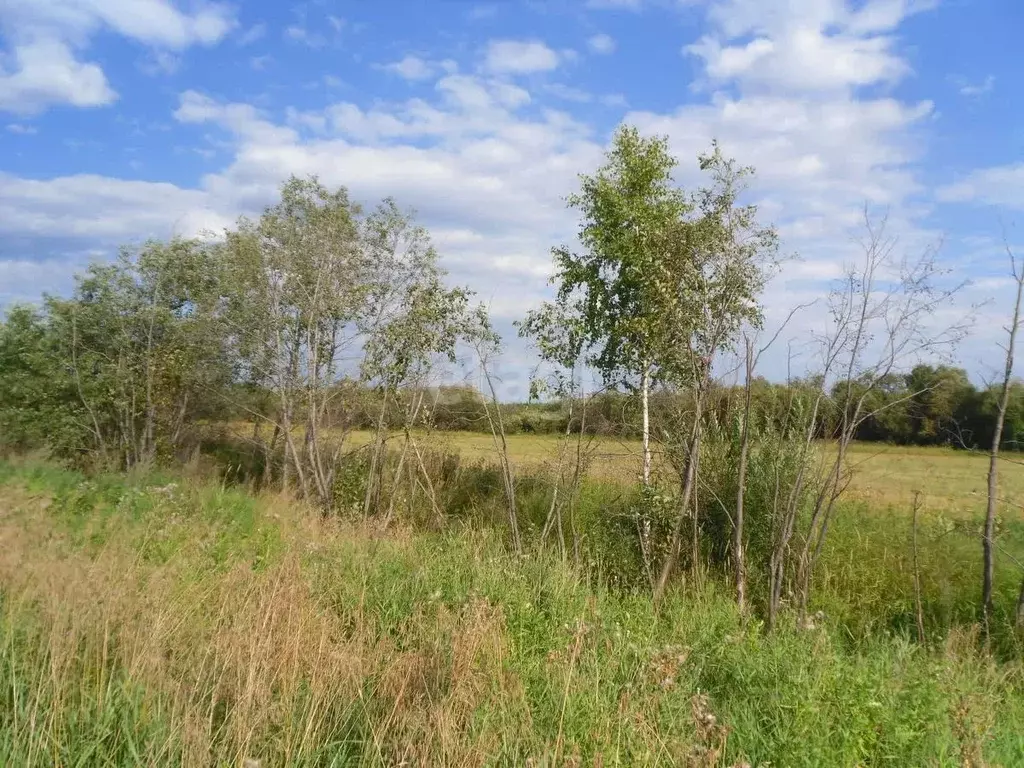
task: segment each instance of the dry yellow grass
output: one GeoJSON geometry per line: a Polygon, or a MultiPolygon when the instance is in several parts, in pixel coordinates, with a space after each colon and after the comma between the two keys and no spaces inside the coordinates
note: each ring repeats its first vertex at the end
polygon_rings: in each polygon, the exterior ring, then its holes
{"type": "MultiPolygon", "coordinates": [[[[302,553],[344,542],[368,542],[368,528],[327,528],[311,524],[308,510],[275,500],[272,514],[288,544],[285,556],[259,572],[240,560],[217,573],[201,567],[202,553],[191,541],[165,563],[146,563],[129,537],[116,534],[91,556],[54,529],[43,513],[49,498],[6,487],[0,500],[0,593],[5,599],[0,626],[39,626],[37,653],[48,671],[30,684],[29,718],[12,726],[27,751],[20,756],[30,764],[67,764],[57,748],[77,726],[74,715],[88,702],[102,713],[107,699],[122,696],[122,686],[139,684],[144,709],[170,727],[132,748],[146,751],[148,765],[292,765],[313,762],[347,718],[359,718],[368,727],[359,750],[375,765],[484,765],[502,739],[500,723],[474,730],[468,720],[481,707],[497,712],[526,712],[519,688],[508,689],[501,661],[506,641],[501,609],[481,599],[470,600],[461,614],[445,608],[417,612],[408,620],[408,636],[398,644],[363,614],[363,599],[340,614],[316,599],[300,563],[302,553]]],[[[217,533],[192,520],[197,542],[217,533]]],[[[389,539],[389,547],[401,546],[399,537],[389,539]]]]}

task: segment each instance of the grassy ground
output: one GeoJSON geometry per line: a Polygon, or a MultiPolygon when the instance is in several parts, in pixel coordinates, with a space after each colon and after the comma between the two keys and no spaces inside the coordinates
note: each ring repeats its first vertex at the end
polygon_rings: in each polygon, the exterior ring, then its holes
{"type": "MultiPolygon", "coordinates": [[[[254,498],[239,490],[175,477],[87,478],[48,465],[0,465],[0,765],[236,765],[253,758],[263,765],[804,766],[1024,765],[1024,680],[1019,664],[1000,664],[977,654],[973,630],[953,628],[922,648],[885,626],[860,635],[831,617],[809,631],[787,627],[770,636],[739,620],[729,599],[711,586],[671,597],[657,616],[647,594],[612,590],[539,551],[517,560],[486,530],[466,526],[435,534],[398,530],[383,537],[361,525],[329,522],[278,496],[254,498]]],[[[823,570],[822,590],[836,599],[850,589],[875,595],[857,609],[880,620],[891,601],[863,583],[875,572],[905,583],[894,556],[850,545],[823,570]]],[[[941,600],[944,544],[926,548],[922,566],[931,599],[941,600]]],[[[891,544],[882,528],[860,540],[891,544]]]]}
{"type": "MultiPolygon", "coordinates": [[[[892,508],[909,510],[915,493],[919,491],[923,510],[955,518],[974,518],[983,516],[986,502],[988,459],[986,455],[948,448],[895,446],[863,442],[852,447],[850,462],[854,474],[848,494],[877,510],[892,508]]],[[[594,460],[591,471],[593,476],[608,479],[634,479],[639,473],[640,441],[600,437],[596,442],[594,460]]],[[[510,435],[507,439],[513,460],[526,469],[555,461],[560,437],[552,435],[510,435]]],[[[1019,517],[1024,506],[1024,459],[1008,453],[1001,463],[1002,514],[1019,517]]],[[[457,452],[470,459],[493,460],[496,456],[494,441],[489,434],[465,432],[433,434],[430,439],[435,444],[457,452]]],[[[366,443],[371,433],[355,433],[351,438],[353,444],[366,443]]]]}

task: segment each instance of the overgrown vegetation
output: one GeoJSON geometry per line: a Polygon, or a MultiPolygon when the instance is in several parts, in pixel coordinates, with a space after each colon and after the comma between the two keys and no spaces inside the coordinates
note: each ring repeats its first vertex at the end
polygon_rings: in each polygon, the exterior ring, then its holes
{"type": "Polygon", "coordinates": [[[1024,617],[1024,529],[1000,493],[999,449],[1014,447],[1024,418],[1024,389],[1013,381],[1013,349],[1021,308],[1013,314],[1003,385],[979,392],[950,361],[967,323],[946,310],[962,284],[938,268],[933,250],[901,254],[882,219],[866,214],[860,252],[827,296],[827,318],[806,342],[808,369],[780,384],[757,377],[758,361],[779,337],[762,337],[761,291],[778,265],[778,233],[741,199],[751,173],[713,148],[697,160],[708,184],[686,192],[675,185],[667,141],[622,128],[597,174],[581,177],[579,248],[555,247],[555,301],[528,314],[518,328],[541,357],[530,404],[502,404],[495,367],[503,342],[467,289],[449,286],[427,232],[389,199],[370,211],[312,178],[285,182],[279,202],[216,239],[149,243],[79,277],[73,296],[9,310],[0,328],[0,447],[12,458],[35,450],[65,466],[7,463],[2,534],[2,759],[63,764],[82,754],[112,763],[425,764],[917,764],[1024,760],[1013,724],[1021,713],[1018,617],[1024,617]],[[917,487],[912,515],[860,504],[848,496],[861,440],[991,448],[986,522],[921,514],[917,487]],[[602,435],[640,438],[634,466],[614,478],[593,474],[602,435]],[[550,462],[519,466],[510,433],[550,432],[550,462]],[[443,435],[453,428],[486,432],[491,460],[478,462],[451,450],[443,435]],[[439,385],[458,362],[476,369],[482,389],[439,385]]]}
{"type": "MultiPolygon", "coordinates": [[[[383,538],[363,524],[326,521],[274,495],[259,499],[188,475],[85,476],[47,465],[9,463],[2,466],[0,666],[0,758],[6,764],[237,764],[248,758],[266,765],[522,764],[642,765],[838,765],[1017,764],[1024,755],[1020,669],[977,654],[970,628],[941,629],[973,612],[973,536],[934,524],[922,534],[921,571],[929,639],[924,647],[910,640],[912,617],[907,547],[898,546],[891,519],[865,513],[858,528],[836,532],[844,553],[823,563],[821,605],[826,615],[802,630],[789,623],[770,635],[739,615],[724,585],[712,580],[696,592],[669,594],[657,614],[645,593],[614,588],[595,570],[571,568],[552,550],[517,559],[476,516],[445,532],[402,532],[383,538]],[[950,552],[966,570],[948,568],[950,552]]],[[[577,525],[600,525],[606,503],[589,488],[577,525]]],[[[1024,531],[1014,524],[1012,541],[1024,546],[1024,531]]]]}

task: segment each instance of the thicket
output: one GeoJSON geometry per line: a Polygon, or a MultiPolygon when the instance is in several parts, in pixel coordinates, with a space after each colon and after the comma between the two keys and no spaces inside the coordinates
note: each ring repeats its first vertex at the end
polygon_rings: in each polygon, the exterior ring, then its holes
{"type": "MultiPolygon", "coordinates": [[[[816,338],[818,367],[783,385],[757,378],[757,360],[774,340],[762,338],[760,292],[777,267],[778,237],[740,197],[751,171],[722,156],[717,146],[698,160],[708,184],[687,193],[676,186],[666,140],[620,130],[605,163],[568,202],[580,215],[579,249],[555,247],[555,300],[524,317],[519,331],[534,343],[545,366],[535,389],[545,402],[502,404],[492,370],[502,342],[467,289],[449,286],[427,232],[389,199],[370,211],[312,179],[287,181],[278,202],[215,239],[150,242],[84,272],[70,297],[45,297],[41,307],[11,307],[0,326],[0,441],[12,452],[42,448],[80,468],[129,470],[186,461],[201,451],[217,457],[224,477],[297,494],[327,517],[360,517],[386,528],[401,520],[435,524],[487,506],[516,554],[537,542],[622,588],[650,590],[657,604],[675,585],[731,580],[740,610],[775,627],[784,615],[808,622],[827,540],[851,513],[841,499],[850,479],[849,446],[854,439],[1015,447],[1024,422],[1024,387],[1011,382],[1008,362],[1006,391],[974,388],[960,368],[920,364],[922,358],[947,356],[963,328],[936,328],[933,315],[958,289],[936,266],[933,253],[901,255],[882,223],[866,215],[863,253],[827,296],[829,322],[816,338]],[[639,484],[607,489],[586,480],[599,434],[640,436],[639,484]],[[436,434],[451,429],[483,430],[492,436],[497,463],[472,468],[437,447],[436,434]],[[553,457],[544,473],[524,474],[515,468],[504,437],[514,431],[555,432],[553,457]],[[461,357],[472,361],[486,387],[439,386],[461,357]],[[584,370],[600,374],[603,390],[583,392],[584,370]],[[740,359],[744,373],[719,380],[725,360],[740,359]],[[357,428],[372,432],[370,441],[350,439],[357,428]]],[[[985,546],[996,546],[994,508],[985,546]]]]}

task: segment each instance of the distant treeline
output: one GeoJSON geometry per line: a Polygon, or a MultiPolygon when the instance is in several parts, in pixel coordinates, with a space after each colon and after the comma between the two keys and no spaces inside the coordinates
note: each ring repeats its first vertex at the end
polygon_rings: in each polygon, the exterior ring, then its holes
{"type": "MultiPolygon", "coordinates": [[[[86,377],[75,370],[74,347],[89,335],[92,350],[104,347],[102,324],[82,310],[96,298],[49,299],[44,309],[14,308],[0,324],[0,444],[23,450],[48,447],[63,455],[74,454],[96,430],[127,433],[150,428],[172,446],[185,449],[199,441],[198,425],[278,420],[279,397],[271,388],[239,382],[217,343],[207,347],[188,337],[201,329],[193,328],[177,337],[160,328],[161,366],[154,374],[158,416],[150,427],[136,416],[140,408],[122,404],[143,396],[147,376],[117,356],[125,339],[109,334],[110,357],[90,355],[86,377]],[[128,392],[116,371],[134,381],[128,392]],[[130,423],[113,424],[131,410],[130,423]]],[[[857,427],[856,439],[905,445],[945,445],[961,448],[987,448],[991,445],[998,394],[996,387],[976,388],[961,367],[918,365],[907,375],[892,375],[869,393],[864,409],[874,413],[857,427]]],[[[356,380],[340,380],[327,400],[332,412],[326,420],[338,429],[374,429],[381,419],[391,429],[402,429],[408,417],[407,402],[422,393],[424,406],[417,419],[417,428],[490,432],[486,409],[490,405],[481,392],[469,385],[440,386],[383,397],[379,389],[356,380]]],[[[501,404],[504,426],[509,434],[562,434],[568,432],[627,438],[640,437],[641,419],[638,398],[629,392],[606,390],[584,399],[501,404]]],[[[782,423],[793,404],[810,403],[823,383],[809,379],[781,385],[758,377],[752,386],[753,412],[782,423]]],[[[650,403],[652,430],[655,439],[690,406],[685,392],[654,391],[650,403]]],[[[1003,435],[1003,448],[1017,449],[1024,432],[1024,383],[1013,384],[1003,435]]],[[[712,416],[726,420],[743,394],[740,387],[716,386],[713,392],[712,416]]],[[[828,404],[845,400],[845,382],[834,382],[818,435],[827,439],[837,427],[840,413],[828,404]]],[[[136,323],[136,344],[143,344],[147,327],[142,317],[136,323]]],[[[176,321],[185,327],[198,320],[187,316],[176,321]]]]}
{"type": "MultiPolygon", "coordinates": [[[[987,449],[991,445],[999,387],[977,388],[962,368],[921,364],[906,375],[892,375],[870,393],[864,407],[873,414],[857,427],[856,440],[904,445],[940,445],[972,449],[987,449]]],[[[501,404],[505,429],[509,434],[563,434],[567,432],[638,439],[642,431],[638,397],[628,392],[607,389],[584,399],[501,404]]],[[[446,385],[423,391],[426,406],[418,426],[445,431],[490,431],[485,408],[488,404],[483,394],[470,385],[446,385]]],[[[775,419],[780,427],[793,404],[810,404],[822,383],[803,380],[781,385],[759,377],[752,385],[753,410],[763,419],[775,419]]],[[[350,429],[373,429],[380,417],[383,399],[378,391],[346,381],[337,388],[338,411],[331,423],[345,423],[350,429]]],[[[220,420],[251,420],[256,412],[273,419],[274,402],[272,392],[238,386],[215,417],[220,420]]],[[[686,393],[656,391],[650,396],[652,431],[656,439],[665,425],[678,423],[678,415],[690,406],[686,393]]],[[[1014,450],[1024,438],[1024,383],[1014,383],[1003,433],[1003,447],[1014,450]]],[[[717,386],[714,391],[712,417],[722,420],[730,418],[743,394],[741,387],[717,386]]],[[[414,395],[408,390],[401,399],[389,399],[384,409],[386,424],[394,430],[402,427],[407,414],[401,403],[414,395]]],[[[827,400],[818,436],[826,440],[837,429],[840,413],[827,400]]],[[[845,382],[835,382],[829,389],[834,402],[845,398],[845,382]]]]}

